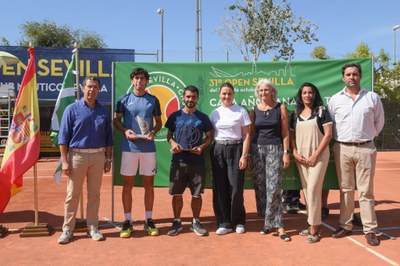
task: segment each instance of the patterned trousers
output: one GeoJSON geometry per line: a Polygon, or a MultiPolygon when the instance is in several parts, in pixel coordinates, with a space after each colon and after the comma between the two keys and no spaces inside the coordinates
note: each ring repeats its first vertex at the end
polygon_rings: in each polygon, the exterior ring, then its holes
{"type": "Polygon", "coordinates": [[[282,193],[282,181],[283,169],[282,160],[283,154],[282,145],[262,145],[252,144],[251,150],[252,156],[253,174],[253,178],[255,190],[257,209],[260,212],[264,212],[265,216],[265,228],[279,228],[283,227],[283,219],[282,212],[283,214],[282,193]]]}

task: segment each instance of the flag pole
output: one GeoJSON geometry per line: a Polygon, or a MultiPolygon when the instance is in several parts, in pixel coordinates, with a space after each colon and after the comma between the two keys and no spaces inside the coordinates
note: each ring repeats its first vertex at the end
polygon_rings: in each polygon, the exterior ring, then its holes
{"type": "MultiPolygon", "coordinates": [[[[77,43],[78,42],[75,42],[74,47],[75,65],[76,76],[75,74],[77,90],[76,97],[78,101],[80,98],[80,90],[79,75],[80,77],[79,68],[78,51],[79,47],[77,43]]],[[[83,189],[80,196],[80,215],[82,222],[84,219],[84,210],[83,193],[83,189]]]]}
{"type": "Polygon", "coordinates": [[[77,98],[79,101],[80,97],[79,76],[80,75],[79,70],[78,52],[79,47],[77,43],[75,41],[74,47],[75,63],[76,61],[75,67],[76,73],[75,78],[76,76],[77,93],[77,98]]]}
{"type": "MultiPolygon", "coordinates": [[[[37,163],[36,161],[33,167],[34,179],[34,215],[35,219],[34,222],[34,226],[38,226],[38,190],[37,173],[37,163]]],[[[33,48],[33,46],[30,42],[29,44],[29,48],[33,48]]],[[[31,60],[32,60],[32,58],[28,59],[31,60]]]]}
{"type": "Polygon", "coordinates": [[[37,163],[35,163],[33,167],[34,179],[34,200],[35,216],[35,220],[34,225],[37,226],[38,224],[38,192],[37,185],[38,187],[37,176],[37,163]]]}
{"type": "MultiPolygon", "coordinates": [[[[36,160],[33,166],[34,182],[34,213],[35,219],[33,224],[28,224],[23,230],[20,234],[20,237],[47,236],[49,236],[53,230],[47,223],[38,224],[38,187],[37,166],[37,162],[38,158],[36,158],[36,160]]],[[[30,58],[29,59],[28,64],[29,66],[31,60],[34,60],[34,50],[33,52],[33,56],[30,54],[30,58]]],[[[30,42],[29,47],[29,52],[31,53],[31,51],[30,50],[34,48],[32,44],[30,42]]],[[[36,85],[37,87],[36,80],[36,76],[35,78],[35,83],[34,81],[35,87],[32,89],[37,90],[36,85]]],[[[39,148],[39,152],[37,155],[39,158],[40,150],[40,146],[39,148]]],[[[35,65],[35,62],[33,62],[33,65],[35,65]]],[[[36,74],[36,68],[35,70],[35,76],[36,74]]],[[[38,105],[38,101],[36,104],[38,105]]]]}

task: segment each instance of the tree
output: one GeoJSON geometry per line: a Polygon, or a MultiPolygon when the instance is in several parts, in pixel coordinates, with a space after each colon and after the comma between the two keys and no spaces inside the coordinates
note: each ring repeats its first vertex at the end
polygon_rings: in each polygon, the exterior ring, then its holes
{"type": "Polygon", "coordinates": [[[346,55],[347,58],[372,58],[374,63],[374,88],[376,92],[380,94],[382,98],[387,98],[391,101],[399,102],[397,103],[400,104],[400,83],[398,82],[399,76],[398,76],[400,68],[390,69],[390,57],[388,53],[383,50],[385,49],[380,49],[378,56],[375,56],[370,50],[368,44],[362,42],[358,45],[354,51],[346,55]]]}
{"type": "Polygon", "coordinates": [[[106,48],[107,46],[103,41],[100,35],[94,32],[82,31],[78,32],[76,32],[75,35],[78,43],[81,48],[106,48]]]}
{"type": "Polygon", "coordinates": [[[346,55],[346,58],[374,58],[374,56],[372,52],[371,52],[369,47],[367,43],[362,42],[356,47],[355,51],[346,55]]]}
{"type": "Polygon", "coordinates": [[[235,4],[228,7],[228,9],[234,12],[229,18],[224,20],[221,26],[217,30],[220,37],[225,41],[234,42],[234,46],[239,50],[243,57],[243,61],[249,61],[251,53],[253,61],[257,61],[261,54],[266,54],[273,53],[274,60],[291,58],[294,54],[293,43],[302,41],[310,45],[314,41],[318,41],[314,32],[318,27],[312,22],[301,17],[297,19],[293,13],[290,4],[285,0],[276,1],[272,0],[238,0],[235,4]]]}
{"type": "Polygon", "coordinates": [[[373,58],[374,64],[374,91],[380,95],[382,100],[385,112],[385,126],[382,132],[376,140],[376,145],[381,149],[400,149],[399,119],[400,115],[400,67],[397,66],[392,69],[390,67],[390,59],[389,54],[382,49],[381,48],[377,57],[370,50],[369,46],[365,43],[360,43],[356,48],[354,52],[350,53],[345,57],[350,58],[373,58]]]}
{"type": "Polygon", "coordinates": [[[243,22],[238,14],[234,14],[233,16],[229,16],[223,20],[220,27],[216,31],[227,47],[228,50],[236,49],[240,52],[242,56],[244,61],[249,61],[249,54],[250,54],[248,43],[246,35],[247,29],[247,25],[243,23],[243,22]]]}
{"type": "Polygon", "coordinates": [[[77,30],[73,31],[67,25],[58,26],[53,22],[45,20],[42,22],[27,22],[21,25],[22,34],[23,38],[19,45],[24,46],[28,46],[30,42],[33,46],[48,47],[56,47],[60,48],[67,47],[71,47],[76,41],[80,47],[87,48],[106,48],[106,45],[98,34],[81,30],[77,30]]]}
{"type": "Polygon", "coordinates": [[[28,46],[30,42],[33,46],[47,47],[69,47],[73,42],[73,37],[70,29],[66,26],[57,26],[54,22],[50,22],[45,20],[45,21],[41,23],[37,22],[27,22],[21,25],[22,32],[24,39],[20,43],[21,46],[28,46]]]}
{"type": "Polygon", "coordinates": [[[361,42],[354,51],[346,55],[346,58],[372,58],[374,63],[374,82],[375,80],[374,86],[381,86],[385,87],[389,83],[393,81],[392,76],[394,70],[389,69],[389,64],[390,58],[388,53],[383,50],[385,49],[380,49],[378,56],[375,56],[370,50],[368,44],[361,42]]]}
{"type": "Polygon", "coordinates": [[[326,52],[327,52],[326,48],[323,46],[318,46],[314,48],[310,56],[314,59],[319,59],[324,60],[333,59],[332,57],[328,56],[326,52]]]}
{"type": "Polygon", "coordinates": [[[0,37],[0,46],[10,46],[10,43],[5,37],[1,36],[0,37]]]}

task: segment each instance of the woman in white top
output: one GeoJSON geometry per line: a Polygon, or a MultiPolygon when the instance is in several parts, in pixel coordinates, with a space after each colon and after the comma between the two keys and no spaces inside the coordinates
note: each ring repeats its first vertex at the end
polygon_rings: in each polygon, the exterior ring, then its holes
{"type": "Polygon", "coordinates": [[[213,205],[218,227],[216,234],[221,235],[227,234],[235,228],[236,233],[244,233],[245,229],[244,225],[246,220],[243,194],[245,170],[248,162],[250,141],[249,132],[249,126],[251,123],[248,113],[245,109],[233,103],[234,97],[234,87],[229,83],[225,83],[221,85],[219,93],[221,106],[212,112],[210,118],[215,130],[214,141],[211,151],[211,156],[213,179],[213,205]]]}

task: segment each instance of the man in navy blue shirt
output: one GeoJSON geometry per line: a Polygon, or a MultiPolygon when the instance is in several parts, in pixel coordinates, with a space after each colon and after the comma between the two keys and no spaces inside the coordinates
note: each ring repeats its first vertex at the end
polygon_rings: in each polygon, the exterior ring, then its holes
{"type": "Polygon", "coordinates": [[[152,218],[152,214],[154,199],[154,176],[156,173],[156,149],[154,141],[155,134],[162,128],[161,111],[159,100],[145,90],[149,80],[149,75],[147,71],[142,68],[134,68],[130,75],[131,81],[134,87],[133,92],[122,96],[117,102],[116,111],[114,115],[114,127],[123,133],[121,148],[122,151],[120,172],[123,177],[123,186],[122,197],[124,212],[124,221],[120,235],[121,238],[129,238],[133,230],[132,225],[132,188],[134,184],[134,179],[137,173],[142,176],[143,186],[145,191],[144,196],[146,221],[144,228],[150,236],[157,236],[159,232],[154,223],[152,218]]]}
{"type": "Polygon", "coordinates": [[[58,241],[59,244],[66,244],[72,239],[75,222],[76,214],[85,176],[87,179],[87,190],[88,194],[87,209],[87,225],[89,229],[88,236],[97,241],[102,240],[103,236],[98,229],[98,213],[100,201],[100,191],[102,180],[103,170],[105,173],[110,172],[113,140],[112,136],[111,119],[109,110],[96,101],[99,92],[100,82],[97,77],[86,77],[82,86],[84,97],[78,101],[70,105],[65,109],[60,126],[59,139],[60,151],[62,159],[62,173],[68,176],[67,185],[67,194],[65,204],[64,222],[62,228],[63,232],[58,241]]]}
{"type": "Polygon", "coordinates": [[[200,236],[204,236],[208,234],[200,222],[199,218],[202,205],[202,199],[201,194],[203,193],[205,180],[205,171],[204,158],[202,151],[211,143],[213,135],[213,126],[207,115],[201,112],[196,109],[196,104],[198,100],[199,90],[193,86],[189,86],[184,89],[183,98],[184,108],[173,113],[169,117],[165,125],[168,131],[167,139],[171,146],[171,152],[173,153],[170,171],[170,188],[169,193],[173,196],[172,201],[174,220],[171,228],[168,232],[168,235],[173,236],[177,235],[183,229],[180,217],[183,206],[183,200],[182,196],[188,184],[192,195],[191,205],[193,216],[193,221],[190,230],[200,236]],[[205,133],[205,137],[203,140],[203,133],[205,133]]]}

